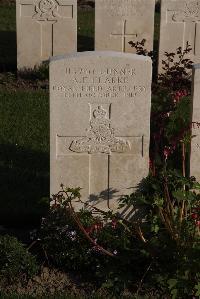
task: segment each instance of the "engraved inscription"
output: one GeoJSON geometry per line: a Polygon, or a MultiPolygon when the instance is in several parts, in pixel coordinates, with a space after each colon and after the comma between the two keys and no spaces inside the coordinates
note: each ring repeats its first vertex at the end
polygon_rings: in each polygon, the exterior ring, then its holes
{"type": "Polygon", "coordinates": [[[64,97],[69,99],[76,98],[80,99],[85,98],[134,98],[139,95],[144,93],[147,90],[146,86],[135,85],[131,86],[125,85],[118,86],[120,85],[104,86],[96,85],[72,86],[54,85],[53,87],[53,91],[60,92],[64,97]]]}
{"type": "Polygon", "coordinates": [[[137,11],[137,14],[142,15],[142,13],[141,8],[140,10],[141,5],[138,0],[98,0],[100,3],[100,7],[104,10],[105,10],[108,15],[112,17],[124,17],[135,16],[137,11]]]}
{"type": "Polygon", "coordinates": [[[69,99],[96,98],[129,98],[131,99],[144,93],[151,87],[149,86],[139,85],[138,82],[135,82],[136,70],[127,66],[123,68],[107,68],[103,69],[83,68],[73,68],[69,67],[66,69],[67,81],[66,79],[67,84],[58,85],[54,85],[52,88],[54,92],[60,92],[61,96],[69,99]]]}
{"type": "Polygon", "coordinates": [[[184,9],[181,11],[174,12],[173,17],[172,15],[172,20],[176,22],[193,22],[200,21],[200,4],[198,1],[194,1],[190,3],[186,3],[184,9]]]}
{"type": "Polygon", "coordinates": [[[111,152],[115,152],[122,153],[126,152],[130,150],[130,146],[129,142],[124,140],[120,138],[116,138],[114,130],[111,126],[111,122],[108,118],[107,113],[100,105],[98,108],[94,110],[92,114],[92,118],[90,122],[90,128],[86,132],[86,137],[80,138],[81,139],[76,139],[71,143],[70,148],[71,151],[79,153],[88,152],[89,154],[96,153],[100,153],[111,154],[111,152]]]}

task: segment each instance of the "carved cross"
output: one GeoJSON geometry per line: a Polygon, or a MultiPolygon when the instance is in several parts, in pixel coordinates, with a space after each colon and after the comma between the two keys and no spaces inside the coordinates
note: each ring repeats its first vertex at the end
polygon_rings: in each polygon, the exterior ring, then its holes
{"type": "Polygon", "coordinates": [[[64,17],[59,13],[59,7],[66,12],[65,18],[73,19],[73,5],[61,5],[58,3],[62,0],[35,0],[31,3],[25,0],[24,2],[20,4],[20,16],[25,18],[29,17],[32,20],[40,24],[40,30],[41,52],[41,58],[48,59],[49,57],[54,55],[54,26],[59,20],[59,19],[64,17]]]}
{"type": "Polygon", "coordinates": [[[127,31],[127,20],[124,20],[122,24],[122,32],[120,33],[111,33],[111,36],[116,38],[121,37],[122,48],[121,49],[122,52],[125,52],[126,40],[126,38],[137,37],[137,33],[128,34],[126,31],[127,31]]]}
{"type": "MultiPolygon", "coordinates": [[[[107,206],[109,209],[109,202],[112,197],[112,187],[110,184],[111,159],[112,155],[125,155],[129,156],[133,155],[132,145],[130,141],[135,139],[139,140],[139,147],[141,151],[141,155],[143,155],[143,136],[116,136],[110,119],[111,104],[100,104],[102,105],[91,103],[93,104],[89,104],[90,108],[90,124],[88,129],[87,127],[85,136],[57,136],[57,156],[74,156],[74,159],[81,156],[84,160],[88,158],[89,180],[88,184],[89,188],[89,200],[93,201],[94,196],[102,198],[107,202],[107,206]]],[[[114,159],[119,157],[115,156],[114,159]]]]}

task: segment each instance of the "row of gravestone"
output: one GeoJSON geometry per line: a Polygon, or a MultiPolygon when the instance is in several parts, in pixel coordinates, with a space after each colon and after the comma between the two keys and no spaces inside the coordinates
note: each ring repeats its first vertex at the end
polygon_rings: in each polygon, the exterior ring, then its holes
{"type": "MultiPolygon", "coordinates": [[[[53,58],[50,67],[50,94],[51,176],[51,194],[58,192],[61,183],[73,187],[81,186],[83,199],[104,209],[115,209],[117,205],[117,199],[124,194],[129,194],[133,192],[140,181],[148,174],[149,164],[149,153],[152,64],[150,58],[129,54],[119,53],[129,51],[128,42],[134,38],[147,40],[146,46],[148,50],[152,49],[153,43],[154,11],[155,0],[96,0],[96,50],[116,50],[120,52],[98,52],[70,54],[65,57],[60,56],[53,58]]],[[[53,55],[76,52],[76,33],[77,5],[76,0],[17,0],[17,25],[18,67],[33,67],[53,55]]],[[[180,46],[184,46],[187,40],[193,46],[194,62],[198,57],[198,25],[200,5],[199,1],[183,0],[163,0],[161,6],[161,22],[160,53],[180,46]]],[[[200,161],[199,152],[198,137],[192,140],[191,163],[191,174],[199,178],[198,162],[200,161]]],[[[200,74],[197,65],[195,69],[194,88],[194,107],[193,120],[198,123],[198,94],[200,74]]],[[[193,128],[194,135],[198,135],[198,129],[193,128]]]]}
{"type": "MultiPolygon", "coordinates": [[[[18,69],[25,68],[32,68],[44,61],[48,60],[50,56],[60,55],[70,53],[77,50],[77,0],[16,0],[17,32],[17,53],[18,69]]],[[[153,49],[155,0],[96,0],[95,7],[95,50],[103,51],[107,50],[133,53],[134,51],[128,41],[137,41],[146,40],[145,48],[149,51],[153,49]]],[[[160,37],[159,56],[159,72],[162,68],[162,61],[165,51],[170,52],[174,52],[176,48],[181,47],[185,48],[187,41],[191,46],[190,59],[196,63],[200,61],[200,0],[161,0],[161,7],[160,37]]]]}
{"type": "MultiPolygon", "coordinates": [[[[50,165],[51,179],[51,194],[57,193],[61,183],[69,187],[81,187],[82,200],[104,210],[116,210],[118,203],[117,199],[124,195],[134,192],[142,179],[148,175],[149,167],[150,115],[151,105],[151,89],[152,63],[150,58],[133,54],[108,51],[93,51],[55,57],[51,59],[50,68],[50,111],[51,161],[50,165]]],[[[192,134],[197,136],[192,139],[191,154],[191,172],[200,182],[200,136],[198,126],[193,129],[192,134]]],[[[195,65],[193,79],[193,122],[200,123],[200,103],[199,99],[200,87],[200,65],[195,65]]],[[[127,217],[131,217],[132,211],[124,209],[122,214],[127,217]]],[[[78,203],[77,208],[82,207],[78,203]]]]}

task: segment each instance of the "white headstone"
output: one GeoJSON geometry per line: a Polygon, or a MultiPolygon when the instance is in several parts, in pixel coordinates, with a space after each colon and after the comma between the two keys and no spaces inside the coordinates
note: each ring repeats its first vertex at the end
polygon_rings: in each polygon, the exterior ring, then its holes
{"type": "Polygon", "coordinates": [[[129,40],[134,42],[139,41],[146,40],[145,47],[148,51],[153,50],[154,21],[155,0],[97,0],[95,4],[95,50],[110,50],[117,51],[134,53],[135,49],[130,47],[129,40]]]}
{"type": "Polygon", "coordinates": [[[185,49],[187,41],[192,48],[192,50],[187,57],[196,63],[200,61],[200,0],[161,0],[161,13],[160,34],[159,57],[159,72],[162,72],[162,60],[167,58],[164,55],[165,52],[175,52],[178,47],[185,49]]]}
{"type": "Polygon", "coordinates": [[[200,125],[199,127],[200,121],[200,96],[199,98],[200,90],[200,64],[196,64],[193,68],[193,104],[192,123],[193,121],[192,129],[192,133],[193,137],[191,143],[191,147],[190,168],[190,174],[191,176],[195,176],[198,182],[200,182],[200,125]]]}
{"type": "Polygon", "coordinates": [[[149,166],[150,111],[151,103],[151,59],[133,54],[125,54],[117,52],[86,52],[62,57],[52,58],[50,65],[50,124],[51,146],[51,194],[57,193],[61,183],[69,187],[81,187],[83,200],[88,201],[104,209],[114,209],[117,205],[117,200],[120,196],[132,193],[143,178],[148,174],[149,166]]]}
{"type": "Polygon", "coordinates": [[[39,65],[44,61],[48,60],[50,56],[65,54],[70,53],[77,50],[77,0],[16,0],[17,31],[17,59],[18,69],[27,68],[32,68],[39,65]]]}

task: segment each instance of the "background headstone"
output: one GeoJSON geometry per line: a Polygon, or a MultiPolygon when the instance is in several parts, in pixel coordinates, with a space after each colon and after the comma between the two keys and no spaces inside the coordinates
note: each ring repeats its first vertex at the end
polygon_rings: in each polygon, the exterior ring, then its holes
{"type": "Polygon", "coordinates": [[[200,182],[200,125],[199,127],[200,121],[200,70],[200,64],[196,64],[193,68],[193,104],[192,123],[193,121],[192,130],[192,135],[194,136],[191,141],[191,147],[190,166],[190,174],[191,176],[195,176],[198,182],[200,182]]]}
{"type": "Polygon", "coordinates": [[[160,34],[159,57],[159,72],[162,72],[162,60],[165,59],[164,55],[165,51],[170,52],[175,52],[178,47],[181,47],[185,49],[187,40],[192,48],[192,50],[188,56],[195,63],[200,62],[200,0],[161,0],[161,13],[160,34]]]}
{"type": "Polygon", "coordinates": [[[86,52],[62,57],[52,58],[50,65],[50,124],[51,146],[51,194],[58,193],[61,183],[70,187],[81,187],[83,199],[104,209],[114,208],[120,195],[132,193],[134,189],[148,173],[149,167],[149,147],[151,92],[151,59],[133,54],[125,54],[117,52],[86,52]]]}
{"type": "Polygon", "coordinates": [[[155,0],[97,0],[95,4],[95,50],[110,50],[117,51],[134,53],[134,48],[131,48],[129,41],[134,41],[132,42],[141,41],[146,38],[145,48],[150,51],[153,50],[154,22],[155,0]]]}
{"type": "Polygon", "coordinates": [[[16,0],[17,30],[17,59],[18,69],[23,68],[32,68],[39,65],[44,61],[48,60],[50,56],[70,53],[77,50],[77,0],[16,0]]]}

